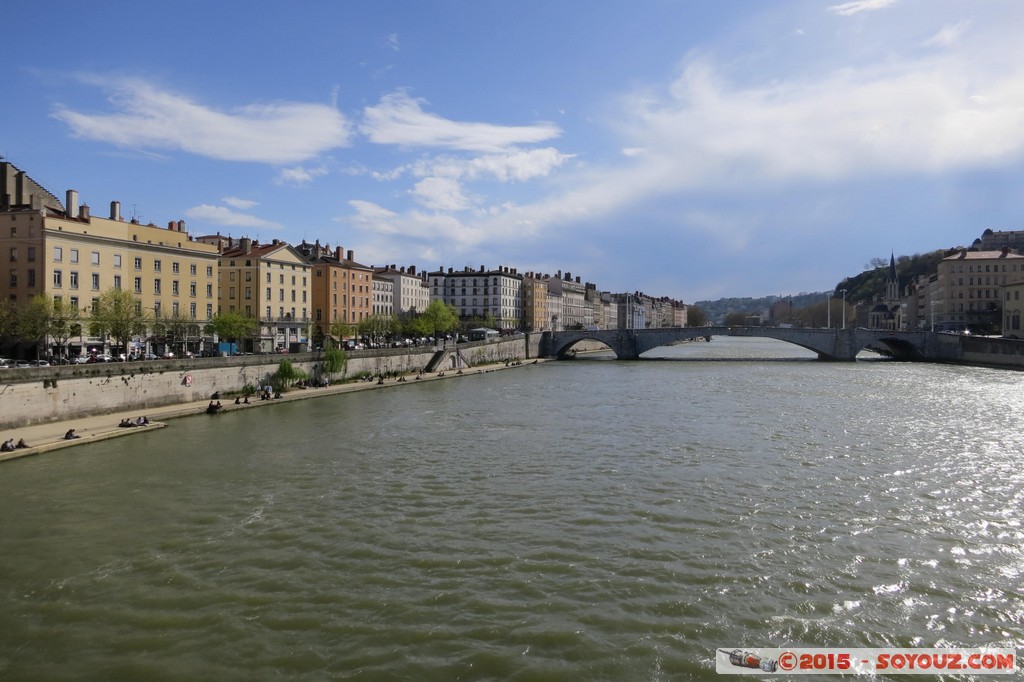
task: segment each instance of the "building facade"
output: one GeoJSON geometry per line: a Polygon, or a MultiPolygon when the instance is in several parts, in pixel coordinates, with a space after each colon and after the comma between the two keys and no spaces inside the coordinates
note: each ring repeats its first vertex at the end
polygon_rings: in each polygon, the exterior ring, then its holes
{"type": "Polygon", "coordinates": [[[985,334],[1000,333],[1003,321],[1004,287],[1024,281],[1024,257],[1014,253],[1007,247],[994,251],[972,251],[962,249],[943,259],[938,266],[936,286],[935,322],[937,331],[968,331],[985,334]]]}
{"type": "Polygon", "coordinates": [[[249,344],[248,351],[266,353],[288,350],[294,352],[306,349],[309,343],[311,266],[295,248],[285,242],[275,239],[269,245],[247,238],[229,241],[229,246],[220,254],[219,305],[221,312],[237,312],[258,320],[259,326],[252,339],[246,340],[249,344]]]}
{"type": "Polygon", "coordinates": [[[49,349],[56,354],[79,355],[85,350],[126,353],[163,352],[169,342],[163,331],[169,320],[184,322],[186,348],[198,351],[204,339],[202,325],[215,314],[218,262],[217,248],[193,239],[186,231],[183,221],[171,221],[166,228],[123,220],[119,202],[111,201],[109,217],[93,216],[88,204],[79,204],[78,192],[68,189],[65,205],[9,163],[0,163],[0,177],[4,177],[0,206],[0,253],[9,266],[5,277],[0,278],[0,295],[15,306],[26,303],[39,293],[68,304],[81,311],[83,328],[88,329],[88,317],[102,293],[111,289],[130,291],[135,299],[137,312],[148,321],[148,329],[130,340],[130,348],[112,348],[108,339],[84,335],[70,341],[66,349],[49,349]]]}
{"type": "Polygon", "coordinates": [[[522,288],[523,278],[515,269],[503,266],[490,270],[481,265],[478,271],[467,268],[459,272],[450,267],[447,272],[440,270],[428,274],[431,300],[440,300],[455,307],[460,318],[466,319],[491,315],[498,329],[517,330],[522,328],[523,318],[522,288]]]}

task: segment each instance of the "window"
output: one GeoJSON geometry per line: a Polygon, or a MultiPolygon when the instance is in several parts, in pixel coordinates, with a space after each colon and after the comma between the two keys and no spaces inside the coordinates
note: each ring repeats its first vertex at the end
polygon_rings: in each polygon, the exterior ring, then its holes
{"type": "Polygon", "coordinates": [[[245,299],[247,300],[251,300],[252,296],[252,288],[250,287],[245,287],[245,299]]]}
{"type": "Polygon", "coordinates": [[[141,277],[134,277],[134,289],[135,293],[142,293],[142,281],[141,277]]]}
{"type": "Polygon", "coordinates": [[[155,279],[154,282],[154,294],[156,295],[160,295],[161,293],[161,280],[159,279],[155,279]]]}
{"type": "Polygon", "coordinates": [[[268,287],[266,290],[266,298],[269,302],[269,300],[272,296],[272,292],[271,288],[268,287]]]}
{"type": "Polygon", "coordinates": [[[91,252],[91,264],[97,267],[100,263],[100,256],[99,252],[91,252]]]}
{"type": "Polygon", "coordinates": [[[34,246],[27,246],[27,262],[34,262],[35,260],[36,254],[34,246]]]}
{"type": "Polygon", "coordinates": [[[118,269],[121,268],[122,263],[122,259],[120,254],[113,254],[113,266],[118,269]]]}
{"type": "Polygon", "coordinates": [[[91,278],[92,290],[100,290],[100,277],[99,273],[92,273],[91,278]]]}
{"type": "Polygon", "coordinates": [[[271,283],[271,274],[272,273],[268,272],[266,274],[266,281],[267,283],[271,283]]]}
{"type": "Polygon", "coordinates": [[[190,303],[189,312],[189,316],[193,319],[197,318],[196,317],[196,305],[195,301],[190,303]]]}
{"type": "Polygon", "coordinates": [[[17,271],[13,269],[10,272],[10,287],[17,287],[17,271]]]}
{"type": "Polygon", "coordinates": [[[251,271],[247,271],[244,273],[245,277],[244,278],[246,282],[251,282],[252,280],[252,275],[251,271]]]}
{"type": "Polygon", "coordinates": [[[78,249],[73,248],[69,250],[69,259],[71,263],[79,263],[79,254],[78,249]]]}
{"type": "Polygon", "coordinates": [[[236,279],[236,274],[234,271],[230,271],[232,272],[229,272],[229,281],[233,283],[236,279]]]}
{"type": "Polygon", "coordinates": [[[154,315],[157,319],[161,317],[161,301],[155,301],[153,307],[154,315]]]}
{"type": "Polygon", "coordinates": [[[212,298],[213,289],[212,288],[212,284],[207,284],[206,287],[206,297],[208,298],[212,298]]]}
{"type": "Polygon", "coordinates": [[[10,262],[17,262],[18,258],[17,257],[17,247],[11,247],[10,250],[10,259],[9,257],[10,262]]]}
{"type": "Polygon", "coordinates": [[[53,249],[53,262],[62,262],[62,247],[56,245],[53,249]]]}
{"type": "Polygon", "coordinates": [[[190,289],[189,294],[192,297],[196,297],[197,293],[197,286],[195,282],[191,282],[189,288],[190,289]]]}
{"type": "Polygon", "coordinates": [[[206,319],[211,319],[213,314],[212,309],[212,304],[207,304],[206,307],[206,319]]]}
{"type": "Polygon", "coordinates": [[[62,270],[53,270],[53,288],[62,288],[62,270]]]}
{"type": "Polygon", "coordinates": [[[173,302],[172,303],[172,316],[176,318],[179,316],[179,304],[177,301],[173,302]]]}
{"type": "Polygon", "coordinates": [[[69,304],[73,309],[78,310],[79,308],[79,299],[75,296],[71,296],[69,299],[69,304]]]}
{"type": "Polygon", "coordinates": [[[208,277],[212,277],[213,275],[213,267],[211,266],[207,266],[206,271],[206,276],[208,277]]]}
{"type": "Polygon", "coordinates": [[[153,270],[156,272],[161,272],[161,262],[159,259],[155,259],[154,262],[153,270]]]}
{"type": "Polygon", "coordinates": [[[135,257],[134,260],[134,269],[137,270],[141,270],[142,268],[142,258],[140,257],[135,257]]]}
{"type": "Polygon", "coordinates": [[[27,269],[27,286],[31,287],[35,286],[35,269],[27,269]]]}
{"type": "Polygon", "coordinates": [[[78,289],[78,275],[77,271],[73,271],[69,273],[69,287],[73,289],[78,289]]]}
{"type": "Polygon", "coordinates": [[[179,295],[179,281],[177,280],[173,280],[172,283],[172,295],[177,296],[179,295]]]}
{"type": "Polygon", "coordinates": [[[119,275],[115,275],[113,279],[114,287],[114,289],[119,290],[121,289],[121,276],[119,275]]]}
{"type": "Polygon", "coordinates": [[[235,288],[230,286],[229,291],[229,299],[234,299],[235,297],[235,288]]]}
{"type": "Polygon", "coordinates": [[[172,273],[175,274],[179,274],[179,262],[175,261],[173,262],[172,263],[172,273]]]}

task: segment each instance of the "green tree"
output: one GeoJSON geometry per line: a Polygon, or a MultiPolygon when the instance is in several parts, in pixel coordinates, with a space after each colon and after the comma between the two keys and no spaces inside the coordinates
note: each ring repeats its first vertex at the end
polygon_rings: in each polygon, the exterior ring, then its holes
{"type": "Polygon", "coordinates": [[[130,292],[118,289],[109,289],[101,294],[94,306],[88,325],[89,333],[94,336],[111,336],[118,346],[126,349],[132,336],[145,333],[148,320],[137,305],[135,298],[130,292]]]}
{"type": "Polygon", "coordinates": [[[38,293],[28,303],[18,308],[16,318],[16,331],[19,338],[34,345],[36,349],[36,358],[40,357],[40,349],[45,342],[49,333],[54,301],[44,293],[38,293]]]}
{"type": "Polygon", "coordinates": [[[343,376],[347,369],[348,358],[346,352],[343,350],[331,347],[324,352],[323,368],[330,378],[336,374],[341,373],[343,376]]]}
{"type": "Polygon", "coordinates": [[[282,359],[279,364],[278,370],[274,373],[274,379],[273,383],[279,388],[286,388],[292,385],[296,381],[307,377],[306,373],[298,369],[287,359],[282,359]]]}
{"type": "Polygon", "coordinates": [[[333,321],[329,327],[329,335],[332,337],[342,341],[346,338],[352,337],[357,333],[356,325],[342,321],[333,321]]]}
{"type": "Polygon", "coordinates": [[[229,311],[215,314],[205,326],[206,333],[215,334],[221,339],[236,343],[241,339],[251,335],[259,326],[259,322],[254,318],[235,311],[229,311]]]}
{"type": "Polygon", "coordinates": [[[413,319],[415,333],[422,336],[430,335],[436,337],[442,332],[446,333],[456,330],[459,325],[458,314],[454,306],[445,303],[438,299],[434,299],[420,315],[413,319]]]}
{"type": "Polygon", "coordinates": [[[170,316],[162,319],[164,334],[170,341],[172,345],[178,352],[180,357],[187,350],[188,340],[192,337],[199,337],[200,328],[195,319],[183,315],[179,312],[175,312],[170,316]]]}
{"type": "Polygon", "coordinates": [[[62,355],[66,355],[68,340],[74,336],[80,336],[82,332],[81,311],[74,305],[61,299],[54,299],[51,303],[51,313],[48,334],[61,349],[62,355]]]}
{"type": "Polygon", "coordinates": [[[689,306],[687,310],[687,326],[692,327],[702,327],[708,325],[708,319],[704,310],[697,306],[689,306]]]}

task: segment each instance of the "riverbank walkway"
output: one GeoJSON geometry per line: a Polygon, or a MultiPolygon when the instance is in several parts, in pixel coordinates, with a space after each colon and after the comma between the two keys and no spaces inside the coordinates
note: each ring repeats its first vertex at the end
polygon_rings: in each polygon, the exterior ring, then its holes
{"type": "MultiPolygon", "coordinates": [[[[204,400],[129,411],[123,410],[104,414],[30,425],[8,429],[0,437],[0,443],[12,438],[16,444],[21,438],[28,444],[28,448],[0,453],[0,462],[41,454],[69,447],[166,427],[168,420],[182,417],[204,415],[210,400],[204,400]],[[123,420],[135,421],[142,416],[149,420],[149,426],[119,427],[123,420]],[[65,434],[73,428],[78,438],[66,441],[65,434]]],[[[234,394],[231,398],[220,397],[221,412],[266,407],[285,402],[366,390],[408,385],[425,382],[468,377],[500,370],[517,368],[539,363],[545,360],[532,360],[524,363],[499,363],[419,375],[412,373],[386,379],[382,382],[376,377],[372,381],[356,380],[320,388],[292,388],[271,400],[260,400],[258,396],[249,396],[250,404],[234,404],[234,394]]]]}

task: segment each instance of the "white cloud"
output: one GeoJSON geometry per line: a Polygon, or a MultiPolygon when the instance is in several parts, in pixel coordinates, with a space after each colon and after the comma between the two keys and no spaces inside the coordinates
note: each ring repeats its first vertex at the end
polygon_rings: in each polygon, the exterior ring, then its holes
{"type": "Polygon", "coordinates": [[[828,11],[844,16],[850,16],[861,12],[878,10],[886,8],[895,4],[898,0],[852,0],[852,1],[828,7],[828,11]]]}
{"type": "Polygon", "coordinates": [[[204,204],[186,210],[186,215],[190,218],[215,224],[215,226],[261,228],[275,230],[282,229],[283,226],[276,222],[265,220],[249,214],[236,212],[224,207],[204,204]]]}
{"type": "Polygon", "coordinates": [[[278,184],[303,184],[311,182],[314,178],[328,174],[328,169],[324,166],[320,166],[315,168],[310,168],[298,167],[281,169],[275,181],[278,184]]]}
{"type": "Polygon", "coordinates": [[[950,24],[945,26],[933,36],[922,43],[923,46],[932,47],[948,48],[958,43],[960,39],[966,31],[970,24],[969,19],[955,24],[950,24]]]}
{"type": "Polygon", "coordinates": [[[393,33],[388,35],[387,40],[387,44],[390,48],[396,52],[399,52],[401,49],[399,38],[397,33],[393,33]]]}
{"type": "Polygon", "coordinates": [[[110,91],[109,100],[117,112],[108,114],[87,114],[59,106],[53,115],[71,127],[75,135],[125,147],[178,149],[201,156],[230,161],[252,161],[275,164],[292,163],[310,159],[327,150],[348,145],[351,133],[349,123],[335,108],[322,104],[287,102],[251,104],[226,111],[216,110],[177,94],[165,91],[138,79],[109,80],[93,77],[92,82],[110,91]]]}
{"type": "Polygon", "coordinates": [[[236,209],[246,210],[256,206],[258,202],[235,197],[225,197],[221,200],[226,204],[236,209]]]}
{"type": "Polygon", "coordinates": [[[383,97],[378,105],[364,109],[363,122],[359,127],[360,132],[374,143],[399,145],[407,147],[441,147],[454,150],[493,153],[502,152],[517,145],[534,144],[557,137],[560,133],[559,128],[549,123],[542,123],[531,126],[503,126],[485,123],[453,121],[422,111],[423,100],[413,99],[402,91],[383,97]]]}
{"type": "Polygon", "coordinates": [[[410,193],[419,204],[429,209],[443,211],[461,211],[471,207],[471,202],[462,192],[460,183],[449,178],[433,177],[428,177],[416,183],[410,193]]]}

